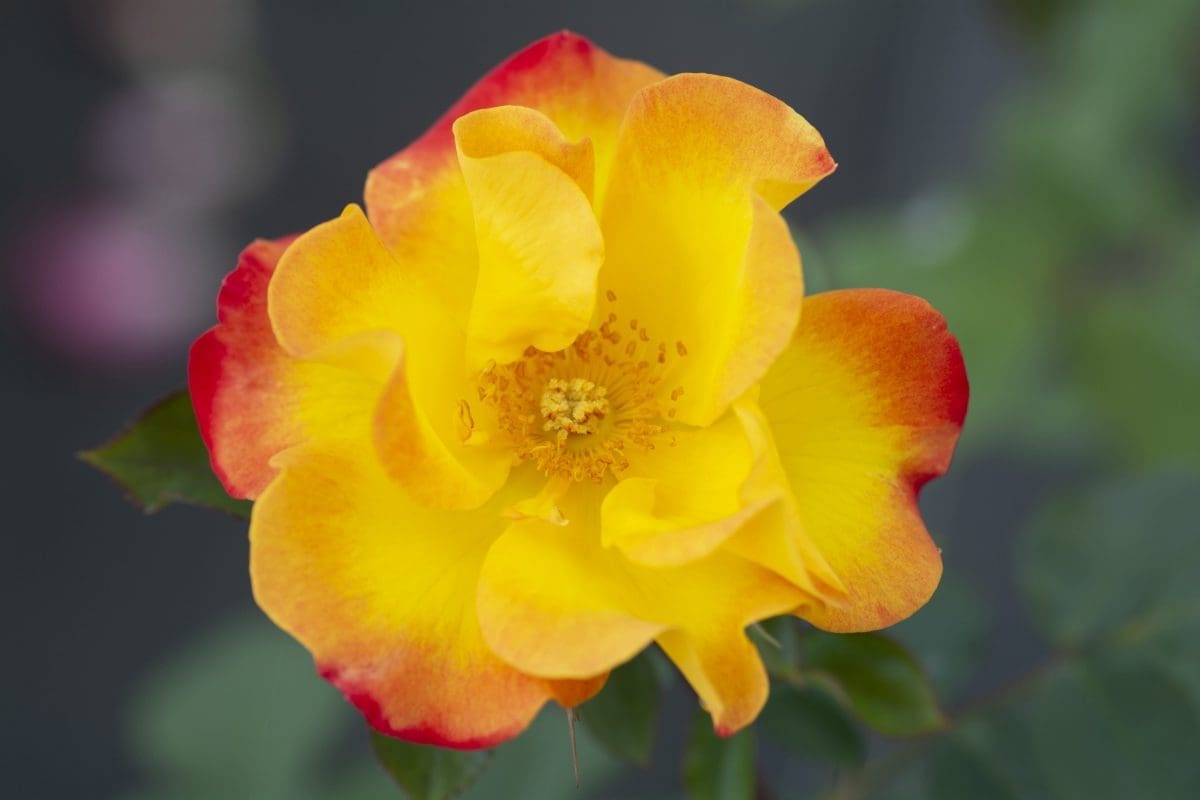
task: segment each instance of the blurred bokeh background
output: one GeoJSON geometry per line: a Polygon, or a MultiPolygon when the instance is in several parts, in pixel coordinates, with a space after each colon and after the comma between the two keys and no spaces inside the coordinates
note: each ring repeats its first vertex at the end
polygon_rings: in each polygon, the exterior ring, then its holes
{"type": "MultiPolygon", "coordinates": [[[[0,795],[16,798],[382,798],[394,795],[371,759],[356,715],[314,675],[305,654],[257,615],[248,589],[244,522],[180,505],[146,517],[72,453],[103,441],[151,400],[183,385],[187,344],[212,322],[216,288],[246,241],[306,229],[359,199],[366,170],[414,138],[491,65],[534,39],[565,26],[666,71],[708,71],[739,77],[788,101],[821,130],[841,167],[788,210],[812,289],[881,285],[927,296],[961,339],[974,396],[952,474],[928,487],[921,502],[948,569],[930,607],[894,632],[924,666],[956,727],[946,735],[913,743],[868,736],[869,778],[850,780],[815,754],[763,736],[761,797],[976,797],[960,781],[995,775],[996,797],[1189,797],[1200,791],[1194,757],[1200,738],[1200,529],[1193,506],[1200,494],[1200,4],[1192,0],[742,0],[738,2],[436,3],[249,0],[8,0],[0,14],[0,246],[4,523],[0,605],[5,610],[0,795]]],[[[678,797],[683,792],[679,766],[694,699],[678,685],[668,691],[650,768],[623,767],[583,733],[584,789],[574,790],[560,715],[502,750],[471,797],[678,797]]]]}

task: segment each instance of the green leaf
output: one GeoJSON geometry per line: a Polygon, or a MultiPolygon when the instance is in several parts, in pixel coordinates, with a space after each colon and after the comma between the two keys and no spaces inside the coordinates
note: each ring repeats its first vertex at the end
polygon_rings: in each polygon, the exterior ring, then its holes
{"type": "Polygon", "coordinates": [[[648,651],[612,672],[602,691],[580,708],[580,718],[596,740],[616,756],[644,765],[649,762],[654,736],[655,724],[660,704],[660,686],[648,651]]]}
{"type": "Polygon", "coordinates": [[[382,765],[411,800],[450,800],[462,794],[477,780],[486,766],[490,755],[490,751],[460,751],[431,746],[413,744],[370,731],[372,748],[382,765]]]}
{"type": "Polygon", "coordinates": [[[147,410],[133,423],[109,442],[95,449],[80,453],[78,457],[109,475],[126,493],[129,498],[148,512],[154,512],[172,502],[182,502],[215,508],[248,519],[251,506],[249,502],[230,498],[212,472],[207,451],[200,435],[190,400],[185,390],[168,396],[147,410]]]}
{"type": "Polygon", "coordinates": [[[755,743],[752,729],[745,729],[731,737],[723,739],[714,732],[710,716],[702,713],[697,716],[689,742],[685,759],[685,785],[691,800],[751,800],[755,795],[756,788],[755,743]]]}
{"type": "Polygon", "coordinates": [[[829,689],[815,682],[796,687],[783,682],[772,686],[770,697],[761,717],[762,730],[770,739],[798,756],[832,763],[841,766],[858,767],[865,761],[866,743],[862,733],[839,698],[829,689]]]}
{"type": "Polygon", "coordinates": [[[1105,639],[1109,645],[1139,646],[1180,644],[1180,640],[1200,638],[1200,583],[1194,577],[1200,573],[1200,538],[1195,535],[1195,502],[1200,493],[1200,475],[1173,470],[1099,486],[1092,492],[1055,501],[1035,518],[1018,551],[1019,578],[1032,615],[1053,643],[1066,647],[1079,647],[1105,639]]]}
{"type": "Polygon", "coordinates": [[[944,719],[929,682],[918,663],[898,644],[878,634],[851,634],[839,635],[813,631],[804,637],[803,646],[806,669],[830,675],[845,692],[856,715],[873,728],[886,735],[905,736],[927,733],[942,727],[944,719]]]}

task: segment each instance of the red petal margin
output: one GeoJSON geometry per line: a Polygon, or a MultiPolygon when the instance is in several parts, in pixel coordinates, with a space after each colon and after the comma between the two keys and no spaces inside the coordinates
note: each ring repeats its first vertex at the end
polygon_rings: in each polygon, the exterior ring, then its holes
{"type": "MultiPolygon", "coordinates": [[[[540,39],[514,55],[485,75],[420,138],[376,167],[368,178],[365,197],[370,220],[388,246],[396,247],[411,229],[424,227],[409,218],[439,186],[438,172],[458,165],[452,128],[454,121],[470,111],[502,105],[519,105],[537,109],[552,119],[572,141],[585,135],[594,141],[597,160],[602,163],[615,142],[616,132],[631,97],[638,89],[665,76],[641,62],[616,58],[578,34],[565,31],[540,39]]],[[[469,207],[464,222],[470,224],[469,207]]]]}
{"type": "Polygon", "coordinates": [[[218,324],[199,337],[190,348],[188,371],[189,390],[201,434],[209,451],[212,468],[228,492],[234,497],[255,499],[275,475],[268,462],[273,455],[296,441],[299,423],[281,411],[287,404],[288,389],[285,380],[288,358],[276,342],[267,313],[267,287],[280,257],[296,236],[272,240],[257,240],[242,251],[236,268],[224,279],[217,299],[218,324]]]}
{"type": "Polygon", "coordinates": [[[462,739],[451,738],[440,728],[431,724],[424,724],[398,729],[391,725],[380,701],[367,686],[356,684],[343,678],[337,667],[319,666],[318,671],[321,677],[338,688],[349,702],[362,714],[369,725],[379,733],[413,743],[437,746],[461,750],[469,750],[490,748],[509,740],[523,731],[526,725],[518,723],[508,729],[497,731],[487,736],[462,739]]]}
{"type": "Polygon", "coordinates": [[[774,432],[781,459],[792,484],[803,529],[847,589],[848,596],[842,605],[817,606],[799,613],[818,627],[839,632],[874,630],[894,624],[918,610],[936,590],[942,571],[940,552],[925,528],[916,498],[924,484],[947,471],[968,409],[969,386],[960,348],[942,316],[921,298],[887,290],[850,288],[805,298],[796,339],[763,380],[760,404],[774,432]]]}
{"type": "Polygon", "coordinates": [[[494,68],[469,89],[423,136],[406,149],[409,153],[426,148],[454,151],[452,124],[461,116],[474,110],[502,105],[526,105],[533,107],[559,86],[581,84],[595,75],[597,59],[612,59],[609,54],[582,36],[566,31],[561,31],[534,42],[494,68]]]}

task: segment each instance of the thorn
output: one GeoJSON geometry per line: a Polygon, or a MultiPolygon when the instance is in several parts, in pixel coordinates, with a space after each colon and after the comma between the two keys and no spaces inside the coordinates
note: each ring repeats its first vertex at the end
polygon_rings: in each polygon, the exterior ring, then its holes
{"type": "Polygon", "coordinates": [[[580,788],[580,771],[576,740],[576,734],[575,725],[577,717],[574,707],[565,709],[567,717],[573,769],[576,788],[580,788]]]}

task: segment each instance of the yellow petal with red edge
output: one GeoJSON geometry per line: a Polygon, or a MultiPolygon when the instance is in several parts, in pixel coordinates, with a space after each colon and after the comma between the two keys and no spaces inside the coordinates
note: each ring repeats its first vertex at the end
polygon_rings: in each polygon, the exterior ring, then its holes
{"type": "Polygon", "coordinates": [[[277,344],[267,316],[266,288],[280,256],[290,242],[291,238],[274,241],[256,240],[240,254],[237,266],[223,281],[217,303],[219,323],[194,341],[189,354],[188,375],[189,390],[200,431],[209,452],[213,470],[231,496],[254,499],[276,474],[269,464],[271,457],[305,437],[295,409],[301,397],[298,381],[292,373],[290,359],[277,344]]]}
{"type": "Polygon", "coordinates": [[[590,202],[594,163],[590,140],[569,143],[549,118],[537,111],[513,105],[471,112],[453,124],[460,165],[472,206],[479,261],[474,298],[467,326],[468,363],[479,367],[490,361],[504,363],[516,360],[530,346],[549,352],[567,347],[590,322],[595,296],[596,277],[603,259],[603,241],[590,202]]]}
{"type": "Polygon", "coordinates": [[[656,340],[681,343],[687,357],[674,360],[665,386],[682,385],[686,390],[678,405],[679,420],[704,426],[717,418],[733,400],[760,378],[776,355],[787,346],[797,322],[803,287],[798,253],[778,209],[832,171],[835,166],[817,131],[781,101],[734,79],[685,73],[646,87],[633,98],[622,129],[600,218],[608,252],[600,280],[601,290],[614,292],[619,317],[638,320],[656,340]]]}
{"type": "Polygon", "coordinates": [[[349,419],[370,417],[376,396],[378,375],[353,364],[340,363],[319,352],[303,359],[293,358],[280,347],[271,328],[267,307],[267,289],[278,260],[293,238],[276,241],[256,241],[241,254],[237,268],[225,279],[218,300],[219,324],[200,337],[192,346],[189,359],[189,390],[203,439],[208,447],[214,471],[232,496],[256,498],[278,472],[271,462],[278,453],[346,424],[349,419]]]}
{"type": "Polygon", "coordinates": [[[597,508],[603,489],[586,483],[574,485],[559,501],[568,523],[564,527],[533,518],[514,523],[492,547],[481,570],[478,598],[479,617],[485,641],[505,661],[526,672],[560,679],[590,675],[624,662],[654,639],[665,641],[713,715],[716,727],[727,734],[749,723],[762,705],[766,686],[753,680],[753,655],[743,648],[746,624],[797,608],[806,596],[788,581],[746,560],[719,550],[679,566],[647,567],[626,559],[619,549],[601,546],[597,508]],[[687,647],[703,654],[693,660],[687,647]],[[726,682],[728,675],[739,675],[738,681],[726,682]]]}
{"type": "Polygon", "coordinates": [[[819,627],[837,631],[862,631],[885,627],[910,615],[928,600],[941,578],[940,552],[926,532],[916,502],[922,484],[946,471],[966,413],[968,387],[960,350],[940,314],[919,298],[884,290],[848,290],[816,295],[805,300],[803,317],[794,341],[763,380],[759,403],[773,433],[784,470],[791,485],[804,534],[814,543],[848,591],[842,604],[806,608],[800,613],[819,627]]]}
{"type": "Polygon", "coordinates": [[[503,62],[475,85],[417,141],[376,167],[368,177],[365,194],[369,216],[385,243],[402,261],[428,276],[457,318],[465,322],[471,303],[477,260],[475,244],[471,236],[472,210],[456,155],[452,126],[457,119],[471,111],[505,105],[525,106],[543,112],[571,142],[588,137],[593,147],[597,202],[607,179],[618,130],[630,97],[640,88],[663,77],[661,73],[641,63],[615,58],[579,35],[563,32],[539,40],[503,62]]]}
{"type": "MultiPolygon", "coordinates": [[[[350,205],[340,217],[316,227],[295,241],[279,263],[269,287],[269,314],[280,345],[296,358],[322,351],[347,338],[386,332],[403,341],[403,355],[379,403],[375,439],[379,455],[391,475],[417,501],[432,507],[455,509],[475,507],[485,501],[503,481],[508,469],[508,456],[500,447],[469,443],[474,416],[468,400],[474,396],[465,361],[465,337],[433,294],[383,247],[360,210],[350,205]]],[[[329,422],[335,433],[340,423],[335,416],[329,422]]]]}
{"type": "MultiPolygon", "coordinates": [[[[256,600],[273,621],[309,648],[323,676],[339,687],[379,731],[408,740],[460,748],[488,747],[520,733],[547,699],[562,697],[575,704],[599,688],[599,679],[556,683],[525,675],[498,659],[483,642],[475,611],[475,587],[481,562],[505,522],[499,514],[504,497],[475,512],[435,512],[415,506],[376,464],[367,449],[352,438],[343,442],[290,451],[283,459],[282,472],[255,504],[251,525],[251,576],[256,600]]],[[[537,489],[535,483],[517,481],[525,491],[537,489]]]]}

